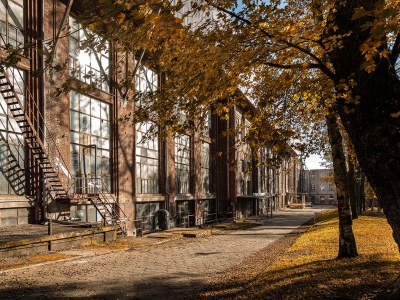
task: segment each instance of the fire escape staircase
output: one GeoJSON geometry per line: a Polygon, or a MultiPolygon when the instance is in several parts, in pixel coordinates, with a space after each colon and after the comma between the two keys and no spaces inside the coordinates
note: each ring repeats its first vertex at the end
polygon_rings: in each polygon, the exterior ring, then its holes
{"type": "MultiPolygon", "coordinates": [[[[28,147],[29,147],[42,172],[45,179],[45,185],[53,199],[69,200],[71,198],[67,191],[71,190],[65,188],[59,176],[61,170],[67,178],[68,183],[74,180],[63,162],[62,158],[54,141],[48,132],[47,143],[52,142],[53,150],[56,150],[60,161],[54,160],[59,165],[57,171],[49,156],[49,151],[46,151],[46,147],[25,110],[10,80],[4,67],[0,66],[0,92],[8,107],[9,111],[14,118],[20,129],[28,147]]],[[[115,198],[110,194],[104,194],[98,184],[94,184],[94,194],[86,198],[92,202],[103,219],[105,224],[116,224],[120,233],[126,234],[126,221],[128,220],[125,213],[120,208],[115,198]]],[[[44,124],[43,117],[40,115],[42,123],[44,124]]],[[[28,90],[27,96],[31,96],[28,90]]]]}

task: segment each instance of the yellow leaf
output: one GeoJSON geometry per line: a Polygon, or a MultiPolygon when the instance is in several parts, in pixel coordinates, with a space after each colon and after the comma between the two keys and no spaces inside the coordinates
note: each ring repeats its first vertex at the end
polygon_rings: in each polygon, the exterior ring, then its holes
{"type": "Polygon", "coordinates": [[[391,113],[390,115],[392,118],[396,118],[400,117],[400,111],[399,111],[395,113],[391,113]]]}

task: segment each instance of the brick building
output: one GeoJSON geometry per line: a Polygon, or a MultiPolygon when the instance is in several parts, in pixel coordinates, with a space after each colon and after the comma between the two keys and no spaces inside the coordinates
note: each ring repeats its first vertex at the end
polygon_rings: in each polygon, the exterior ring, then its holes
{"type": "MultiPolygon", "coordinates": [[[[90,34],[87,29],[81,28],[75,17],[79,11],[79,6],[71,1],[43,0],[5,0],[0,2],[0,66],[5,68],[0,71],[1,172],[0,177],[0,226],[42,222],[48,218],[86,222],[98,222],[126,217],[128,229],[133,229],[143,222],[145,228],[150,230],[156,227],[154,215],[161,209],[168,210],[171,226],[192,226],[219,215],[228,213],[240,216],[251,215],[262,212],[266,205],[282,208],[296,196],[298,162],[295,154],[283,161],[279,169],[267,167],[257,168],[249,145],[241,141],[252,121],[244,114],[245,108],[238,106],[231,108],[229,121],[223,120],[210,113],[205,131],[190,130],[184,134],[163,138],[142,139],[153,126],[150,122],[133,125],[118,119],[141,108],[140,102],[126,102],[113,82],[116,68],[124,75],[135,68],[136,58],[122,59],[122,55],[114,51],[112,43],[104,42],[100,50],[79,48],[90,34]],[[5,67],[5,47],[19,48],[25,44],[33,45],[13,67],[5,67]],[[46,69],[42,51],[46,40],[57,46],[50,55],[52,66],[68,66],[58,72],[39,72],[46,69]],[[232,127],[242,128],[236,137],[228,136],[221,133],[232,127]],[[67,80],[70,84],[71,90],[59,92],[67,80]],[[216,158],[216,152],[224,154],[216,158]]],[[[159,89],[161,76],[142,61],[134,78],[135,93],[143,93],[159,89]]],[[[252,108],[252,104],[245,99],[246,107],[252,108]]],[[[263,149],[265,155],[270,155],[269,149],[263,149]]]]}

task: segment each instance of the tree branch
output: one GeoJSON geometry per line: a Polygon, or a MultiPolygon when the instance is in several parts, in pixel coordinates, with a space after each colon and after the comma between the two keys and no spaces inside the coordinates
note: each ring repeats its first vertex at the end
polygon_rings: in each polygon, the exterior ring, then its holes
{"type": "Polygon", "coordinates": [[[393,66],[394,66],[400,54],[400,33],[399,33],[396,38],[395,42],[393,46],[391,54],[389,58],[392,65],[393,66]]]}
{"type": "MultiPolygon", "coordinates": [[[[323,61],[309,50],[287,40],[282,39],[278,39],[277,42],[285,44],[296,49],[310,57],[316,61],[319,69],[332,80],[335,82],[336,76],[323,62],[323,61]]],[[[253,27],[256,27],[251,21],[237,14],[218,5],[214,4],[209,0],[205,0],[208,4],[216,9],[221,11],[253,27]]],[[[270,34],[265,30],[261,28],[257,27],[258,30],[267,37],[274,40],[274,35],[270,34]]]]}
{"type": "Polygon", "coordinates": [[[320,69],[321,66],[318,64],[308,64],[310,63],[304,64],[290,64],[288,65],[275,63],[267,62],[266,61],[265,65],[277,68],[284,69],[304,69],[302,68],[311,69],[320,69]]]}

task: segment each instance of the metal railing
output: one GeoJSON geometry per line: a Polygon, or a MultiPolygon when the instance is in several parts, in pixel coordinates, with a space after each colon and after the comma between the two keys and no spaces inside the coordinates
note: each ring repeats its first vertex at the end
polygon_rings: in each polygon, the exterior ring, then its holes
{"type": "Polygon", "coordinates": [[[0,35],[1,37],[0,42],[0,46],[5,46],[9,45],[13,47],[14,48],[21,48],[24,44],[24,31],[19,28],[3,20],[0,20],[0,35]]]}
{"type": "Polygon", "coordinates": [[[159,180],[157,179],[149,179],[137,178],[136,181],[136,185],[137,193],[142,194],[146,194],[151,193],[155,194],[159,193],[159,180]]]}
{"type": "Polygon", "coordinates": [[[99,194],[99,193],[102,188],[101,180],[100,178],[90,177],[73,177],[72,179],[72,183],[69,188],[68,190],[68,194],[99,194]]]}
{"type": "Polygon", "coordinates": [[[70,55],[69,58],[70,75],[75,78],[99,89],[105,91],[107,91],[109,87],[107,81],[102,78],[101,71],[89,65],[85,64],[81,64],[78,58],[70,55]]]}
{"type": "Polygon", "coordinates": [[[202,224],[205,225],[214,223],[218,223],[224,221],[234,220],[237,219],[237,212],[224,212],[214,213],[211,211],[203,211],[202,220],[202,224]]]}
{"type": "MultiPolygon", "coordinates": [[[[101,178],[97,177],[74,177],[71,185],[68,190],[68,194],[88,194],[97,196],[100,200],[102,206],[106,209],[108,214],[114,221],[123,220],[128,220],[128,217],[119,205],[116,199],[113,195],[108,189],[106,185],[101,178]]],[[[104,219],[108,216],[102,216],[104,219]]]]}

